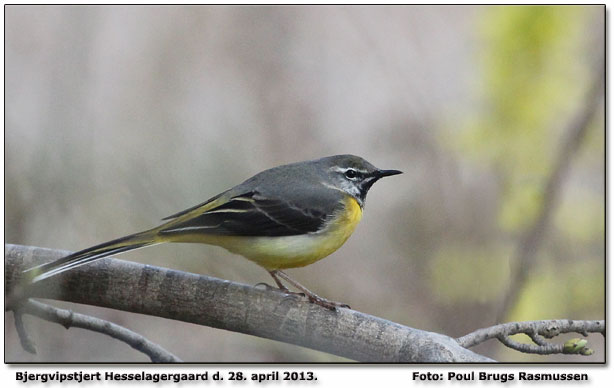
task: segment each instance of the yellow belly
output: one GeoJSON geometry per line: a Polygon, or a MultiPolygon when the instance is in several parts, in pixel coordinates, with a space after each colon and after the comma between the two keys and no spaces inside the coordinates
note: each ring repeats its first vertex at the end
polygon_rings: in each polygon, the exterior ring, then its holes
{"type": "Polygon", "coordinates": [[[300,267],[311,264],[331,254],[344,244],[355,229],[362,216],[362,210],[354,198],[349,198],[346,202],[345,210],[336,216],[325,229],[319,232],[305,235],[274,237],[217,236],[185,236],[181,239],[185,242],[197,242],[221,246],[232,252],[243,256],[269,270],[282,269],[300,267]]]}

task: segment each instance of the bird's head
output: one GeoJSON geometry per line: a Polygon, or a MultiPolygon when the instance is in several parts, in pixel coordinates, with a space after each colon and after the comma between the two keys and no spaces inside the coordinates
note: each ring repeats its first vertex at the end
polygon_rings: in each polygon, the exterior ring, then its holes
{"type": "Polygon", "coordinates": [[[363,208],[365,202],[367,193],[375,182],[384,177],[400,174],[403,172],[396,170],[383,170],[376,167],[367,161],[360,157],[352,155],[338,155],[320,159],[326,166],[330,182],[326,182],[335,188],[353,196],[363,208]]]}

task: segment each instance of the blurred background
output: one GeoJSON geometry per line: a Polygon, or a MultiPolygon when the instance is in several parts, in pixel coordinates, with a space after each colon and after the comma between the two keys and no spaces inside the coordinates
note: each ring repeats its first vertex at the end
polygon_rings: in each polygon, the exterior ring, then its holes
{"type": "MultiPolygon", "coordinates": [[[[5,242],[75,250],[158,225],[159,219],[203,201],[268,167],[345,152],[362,156],[380,168],[403,170],[405,174],[379,182],[370,192],[361,224],[343,247],[323,261],[288,273],[319,295],[350,304],[354,309],[413,327],[457,337],[499,322],[561,318],[604,319],[605,257],[603,58],[604,54],[604,6],[185,6],[6,6],[5,11],[5,242]]],[[[330,362],[347,360],[308,349],[221,330],[158,318],[79,305],[51,303],[109,320],[145,335],[186,361],[330,362]]],[[[7,362],[149,361],[129,346],[101,335],[25,317],[39,354],[27,354],[19,344],[11,313],[5,313],[5,356],[7,362]]],[[[121,255],[122,259],[190,271],[248,284],[272,281],[263,269],[218,247],[169,244],[121,255]]],[[[502,361],[604,361],[604,344],[601,335],[590,335],[594,356],[533,356],[511,351],[493,340],[472,350],[502,361]]]]}

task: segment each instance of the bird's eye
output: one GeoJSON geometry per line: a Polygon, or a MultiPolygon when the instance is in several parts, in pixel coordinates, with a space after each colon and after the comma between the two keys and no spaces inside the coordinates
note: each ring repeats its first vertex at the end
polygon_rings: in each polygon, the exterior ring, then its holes
{"type": "Polygon", "coordinates": [[[349,179],[353,179],[357,177],[357,173],[356,171],[352,169],[349,169],[345,171],[345,177],[349,179]]]}

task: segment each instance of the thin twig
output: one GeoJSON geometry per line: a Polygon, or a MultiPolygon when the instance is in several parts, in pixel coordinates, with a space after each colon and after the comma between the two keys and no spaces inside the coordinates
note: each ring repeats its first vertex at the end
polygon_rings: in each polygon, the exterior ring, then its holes
{"type": "Polygon", "coordinates": [[[121,326],[102,319],[51,306],[37,301],[29,300],[23,306],[15,316],[17,317],[26,313],[51,322],[59,323],[67,329],[71,327],[77,327],[105,334],[126,343],[135,349],[149,356],[152,362],[181,362],[183,361],[160,346],[150,341],[141,335],[121,326]]]}
{"type": "Polygon", "coordinates": [[[549,344],[545,339],[545,338],[536,332],[531,332],[533,333],[526,333],[533,341],[535,343],[538,345],[543,346],[548,346],[549,344]]]}
{"type": "Polygon", "coordinates": [[[20,308],[14,311],[14,321],[17,332],[23,349],[32,354],[36,354],[36,347],[34,342],[29,335],[25,327],[23,320],[23,312],[20,308]]]}
{"type": "Polygon", "coordinates": [[[511,348],[525,353],[544,354],[552,354],[567,353],[564,349],[564,345],[552,344],[546,341],[545,338],[552,338],[560,334],[574,332],[586,336],[590,333],[600,333],[605,336],[605,321],[601,320],[546,320],[542,321],[537,321],[515,322],[501,324],[477,330],[462,337],[456,339],[461,346],[468,348],[475,346],[490,339],[496,338],[505,345],[511,348]],[[512,340],[509,336],[522,333],[528,335],[536,344],[525,344],[512,340]]]}
{"type": "Polygon", "coordinates": [[[510,348],[524,353],[537,354],[541,355],[558,354],[563,353],[563,345],[546,343],[543,345],[537,345],[521,343],[514,340],[508,337],[502,335],[497,337],[501,343],[510,348]]]}

